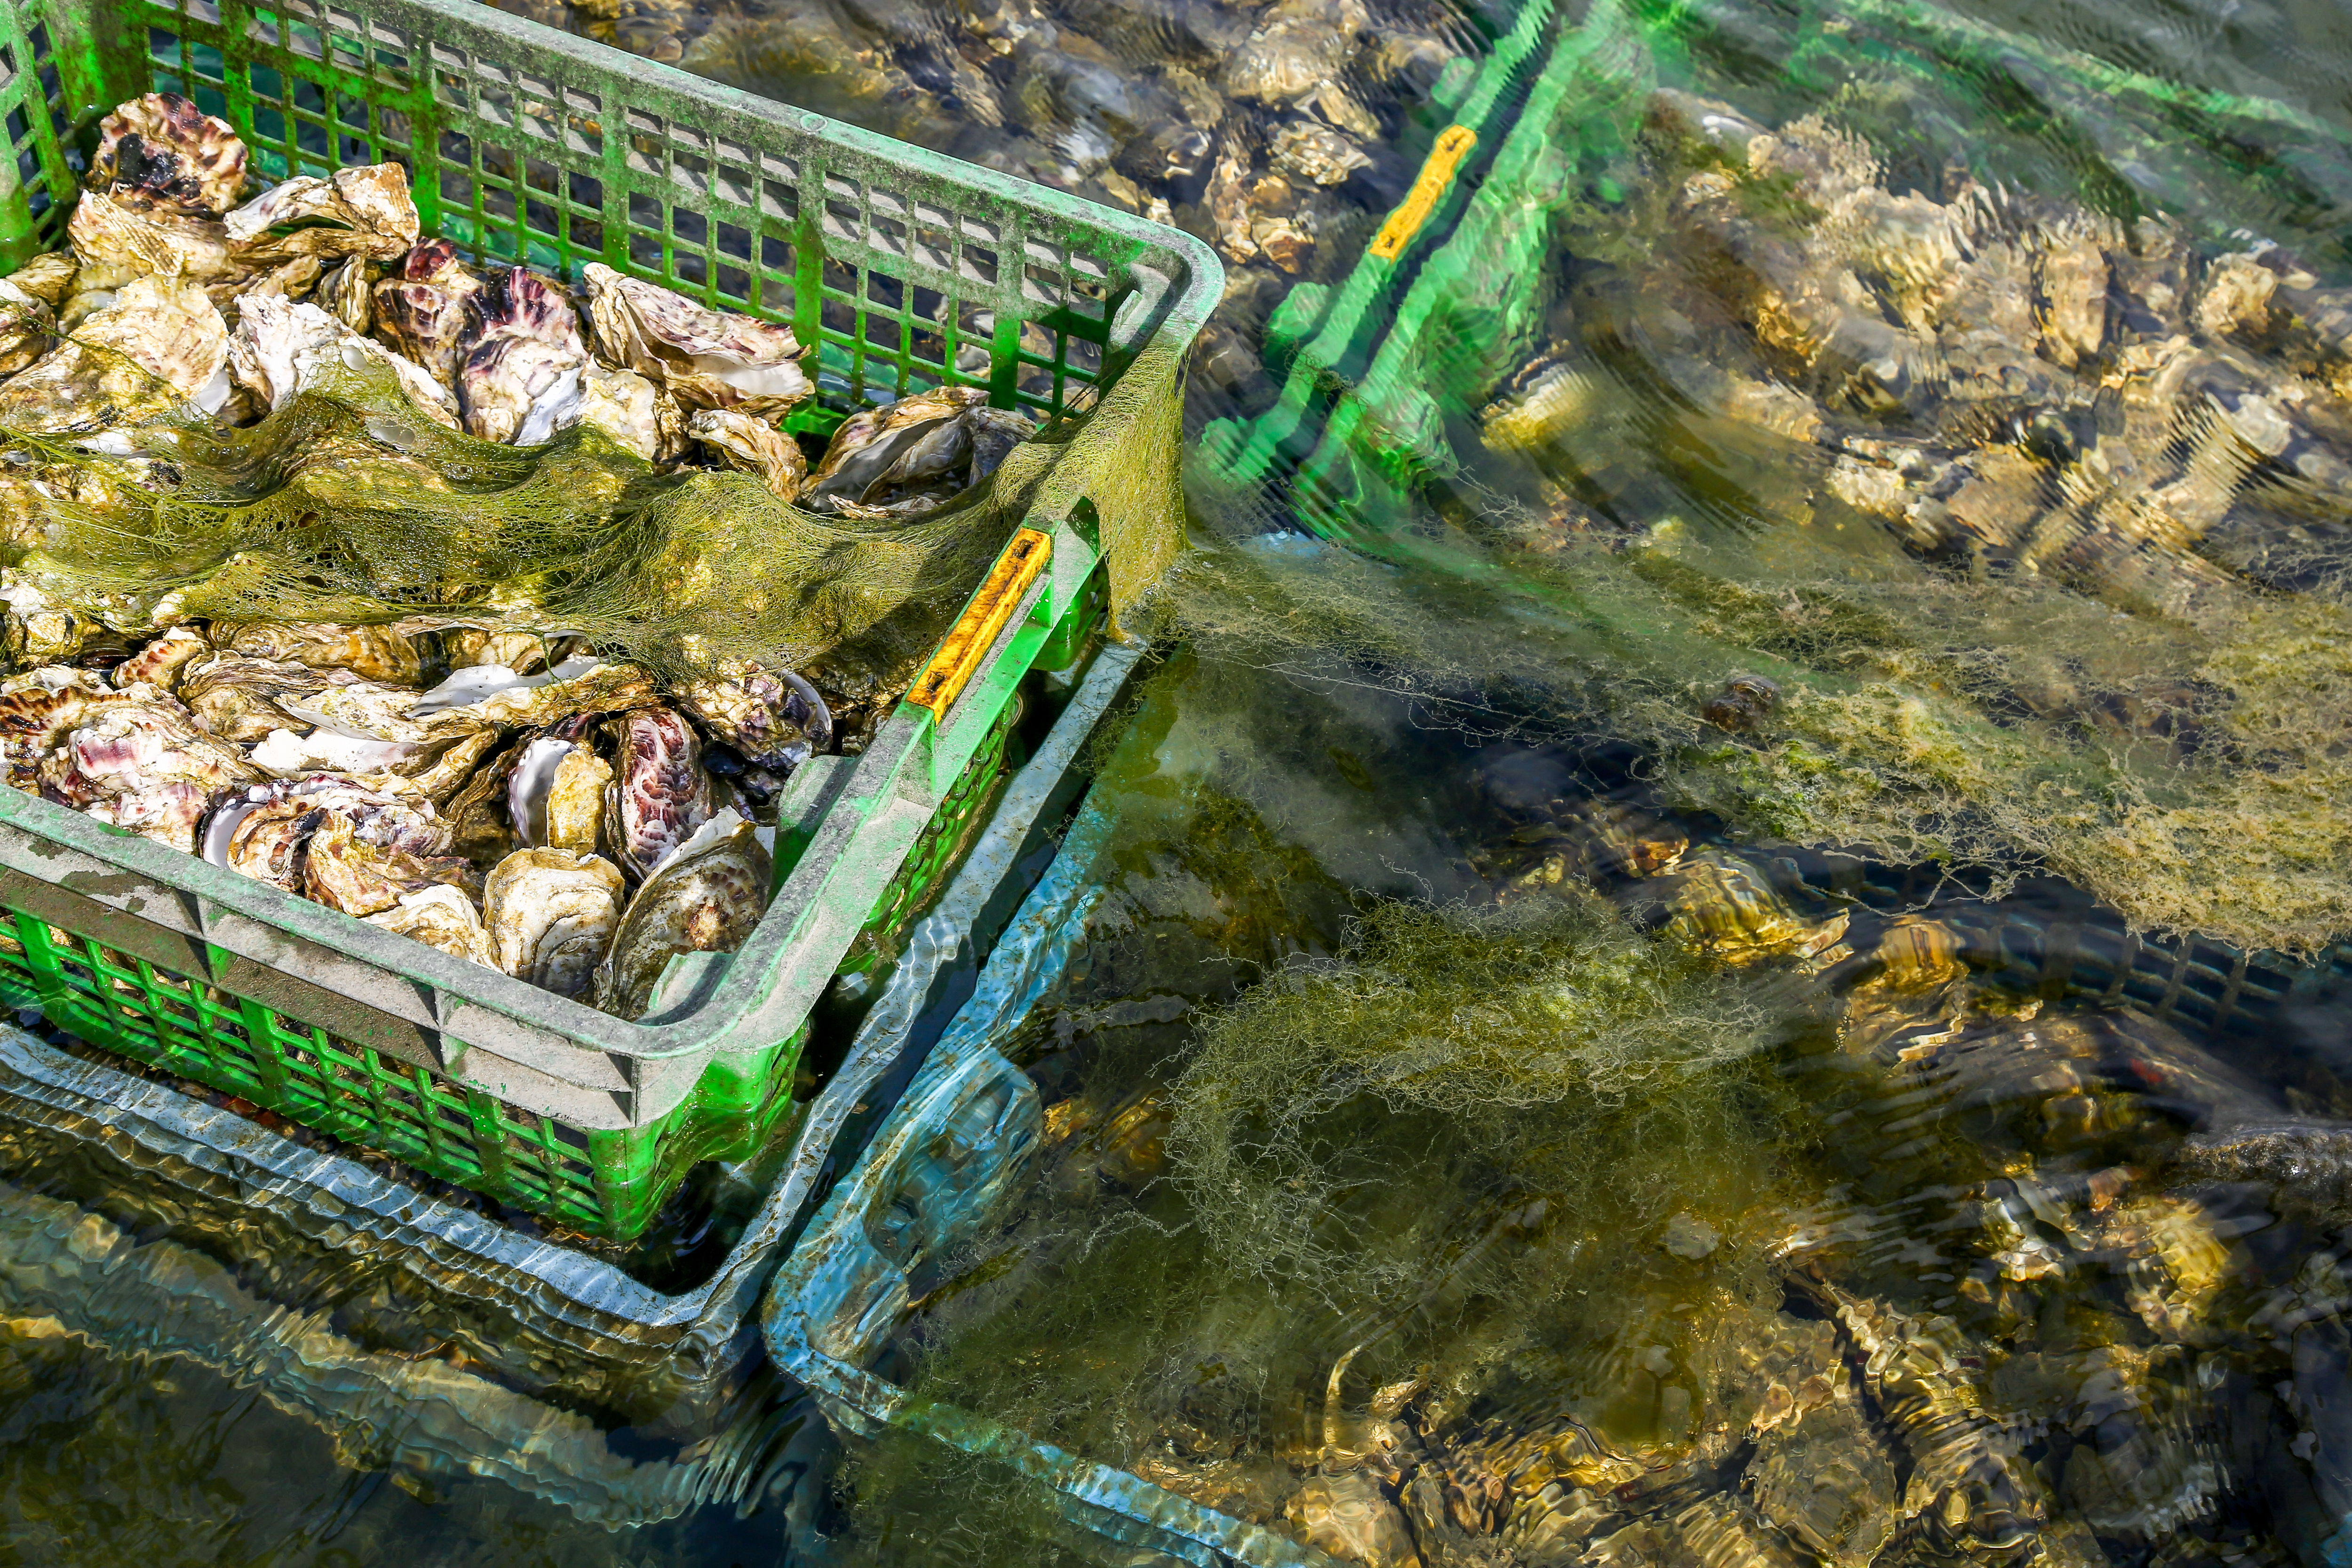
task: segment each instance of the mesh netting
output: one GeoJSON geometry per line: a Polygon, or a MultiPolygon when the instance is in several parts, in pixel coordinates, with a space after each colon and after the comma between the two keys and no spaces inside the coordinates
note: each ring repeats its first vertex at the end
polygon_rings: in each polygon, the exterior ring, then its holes
{"type": "Polygon", "coordinates": [[[1152,582],[1181,543],[1177,353],[1148,347],[1091,414],[1047,426],[957,505],[912,522],[819,517],[780,501],[749,473],[660,472],[590,426],[575,426],[541,449],[520,450],[474,440],[416,415],[384,368],[340,369],[250,428],[229,429],[193,417],[142,431],[141,457],[104,458],[55,438],[10,435],[9,443],[50,466],[119,476],[103,507],[57,499],[43,537],[20,565],[31,581],[78,613],[134,633],[183,618],[320,620],[572,632],[670,677],[731,658],[784,662],[857,698],[903,689],[1018,523],[1091,504],[1099,523],[1115,607],[1125,606],[1152,582]]]}

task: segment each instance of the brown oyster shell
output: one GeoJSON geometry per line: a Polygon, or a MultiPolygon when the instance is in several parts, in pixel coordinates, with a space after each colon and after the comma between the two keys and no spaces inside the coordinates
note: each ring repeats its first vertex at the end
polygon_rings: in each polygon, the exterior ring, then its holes
{"type": "Polygon", "coordinates": [[[456,401],[444,387],[413,362],[352,332],[340,319],[319,306],[266,295],[251,295],[241,301],[238,324],[230,340],[229,363],[233,380],[271,411],[341,370],[362,370],[373,363],[388,367],[412,403],[441,425],[457,426],[456,401]]]}
{"type": "Polygon", "coordinates": [[[650,705],[635,710],[610,722],[616,757],[614,780],[606,792],[604,829],[607,844],[633,882],[639,881],[711,816],[711,780],[700,763],[700,747],[692,729],[676,710],[650,705]]]}
{"type": "Polygon", "coordinates": [[[735,409],[706,408],[697,411],[687,423],[687,433],[712,451],[726,467],[759,475],[771,492],[786,501],[793,500],[807,480],[807,462],[796,440],[772,425],[735,409]]]}
{"type": "Polygon", "coordinates": [[[509,269],[467,302],[471,319],[464,358],[457,372],[457,388],[464,429],[476,437],[502,444],[539,446],[579,420],[582,402],[582,377],[588,360],[571,301],[545,279],[521,268],[509,269]]]}
{"type": "Polygon", "coordinates": [[[678,692],[680,706],[719,740],[737,751],[751,766],[785,772],[830,745],[833,734],[832,714],[813,686],[791,672],[777,674],[747,661],[727,663],[713,674],[690,682],[678,692]]]}
{"type": "Polygon", "coordinates": [[[112,683],[121,689],[144,681],[168,692],[176,689],[182,671],[190,664],[214,651],[205,638],[185,626],[173,626],[115,668],[111,674],[112,683]]]}
{"type": "Polygon", "coordinates": [[[404,168],[395,163],[342,168],[328,178],[305,175],[290,178],[226,216],[224,226],[229,243],[253,260],[274,262],[295,257],[329,258],[362,257],[383,262],[402,258],[417,245],[421,228],[404,168]],[[277,236],[269,231],[297,223],[304,226],[277,236]]]}
{"type": "Polygon", "coordinates": [[[189,664],[179,673],[178,692],[201,727],[219,740],[239,743],[263,741],[278,729],[306,730],[311,721],[295,715],[280,705],[283,699],[307,703],[334,685],[349,683],[358,679],[345,671],[315,668],[289,660],[272,660],[218,651],[189,664]]]}
{"type": "Polygon", "coordinates": [[[0,376],[12,375],[32,364],[53,349],[57,336],[55,312],[47,301],[16,285],[12,279],[0,279],[0,376]]]}
{"type": "Polygon", "coordinates": [[[48,252],[32,258],[8,275],[8,280],[21,289],[37,297],[57,310],[73,291],[79,267],[75,258],[65,252],[48,252]]]}
{"type": "Polygon", "coordinates": [[[174,93],[152,93],[121,104],[100,121],[100,137],[86,180],[90,190],[109,192],[119,200],[192,216],[216,217],[235,205],[247,180],[247,151],[228,123],[204,112],[194,101],[174,93]]]}
{"type": "Polygon", "coordinates": [[[291,622],[216,623],[213,628],[214,640],[224,650],[254,658],[298,663],[317,669],[343,669],[362,679],[414,686],[421,673],[420,658],[409,640],[384,626],[291,622]]]}
{"type": "Polygon", "coordinates": [[[353,915],[370,915],[395,907],[404,898],[436,884],[463,888],[472,878],[471,867],[460,858],[421,854],[395,843],[371,843],[362,818],[329,808],[311,835],[303,853],[304,892],[314,900],[353,915]]]}
{"type": "Polygon", "coordinates": [[[94,189],[78,200],[67,229],[79,266],[73,283],[76,294],[118,289],[134,279],[152,276],[183,278],[199,283],[222,283],[244,279],[252,269],[232,254],[225,226],[217,219],[136,207],[94,189]]]}
{"type": "Polygon", "coordinates": [[[906,517],[933,510],[992,473],[1010,450],[1034,429],[1025,415],[987,407],[984,388],[951,387],[913,395],[854,416],[837,430],[822,462],[799,494],[799,504],[820,512],[886,508],[889,515],[906,517]]]}
{"type": "Polygon", "coordinates": [[[646,376],[688,408],[727,407],[772,420],[810,397],[814,389],[798,363],[803,350],[790,329],[739,314],[709,310],[670,291],[594,263],[584,271],[592,337],[599,360],[646,376]]]}
{"type": "Polygon", "coordinates": [[[312,301],[342,322],[352,333],[364,337],[371,332],[374,322],[374,288],[383,270],[379,263],[365,256],[351,256],[329,269],[321,276],[312,301]]]}
{"type": "Polygon", "coordinates": [[[443,387],[455,390],[469,320],[467,302],[483,289],[483,282],[460,262],[456,246],[444,238],[421,243],[407,253],[392,273],[374,286],[375,336],[382,344],[425,369],[443,387]]]}
{"type": "Polygon", "coordinates": [[[520,848],[500,861],[486,881],[483,908],[494,961],[505,973],[560,994],[577,997],[587,994],[619,923],[624,882],[619,868],[601,857],[550,847],[520,848]]]}
{"type": "Polygon", "coordinates": [[[742,945],[764,911],[772,875],[772,861],[753,826],[730,809],[716,815],[647,879],[630,903],[597,977],[596,1005],[614,1016],[632,1019],[642,1016],[670,959],[684,952],[730,952],[742,945]]]}

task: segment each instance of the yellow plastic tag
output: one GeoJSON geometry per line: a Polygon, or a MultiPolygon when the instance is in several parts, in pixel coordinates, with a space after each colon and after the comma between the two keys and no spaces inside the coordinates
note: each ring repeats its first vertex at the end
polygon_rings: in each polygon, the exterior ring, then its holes
{"type": "Polygon", "coordinates": [[[940,721],[968,683],[1050,558],[1052,536],[1034,529],[1021,528],[1014,536],[908,695],[908,703],[929,709],[940,721]]]}
{"type": "Polygon", "coordinates": [[[1456,124],[1442,132],[1406,198],[1392,211],[1370,246],[1370,255],[1393,261],[1432,213],[1462,161],[1475,143],[1477,134],[1470,128],[1456,124]]]}

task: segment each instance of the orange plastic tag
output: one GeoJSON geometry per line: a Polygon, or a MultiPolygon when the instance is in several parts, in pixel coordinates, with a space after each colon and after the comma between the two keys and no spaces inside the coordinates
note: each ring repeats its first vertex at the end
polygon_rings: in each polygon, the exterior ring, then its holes
{"type": "Polygon", "coordinates": [[[910,704],[929,709],[940,721],[969,682],[1051,557],[1052,536],[1031,528],[1020,528],[906,698],[910,704]]]}

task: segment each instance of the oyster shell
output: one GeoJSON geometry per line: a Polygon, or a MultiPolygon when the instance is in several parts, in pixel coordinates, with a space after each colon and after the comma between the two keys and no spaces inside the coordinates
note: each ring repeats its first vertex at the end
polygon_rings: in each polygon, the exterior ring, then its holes
{"type": "Polygon", "coordinates": [[[1327,187],[1341,184],[1357,171],[1372,167],[1372,160],[1353,141],[1337,131],[1313,121],[1302,120],[1286,122],[1275,132],[1271,157],[1276,169],[1327,187]]]}
{"type": "Polygon", "coordinates": [[[465,354],[456,377],[464,429],[479,438],[509,445],[539,446],[579,420],[583,400],[582,377],[588,359],[572,304],[548,281],[520,268],[512,268],[467,302],[471,319],[465,354]]]}
{"type": "Polygon", "coordinates": [[[803,351],[790,329],[741,315],[706,309],[675,293],[593,263],[584,272],[592,338],[599,360],[642,374],[689,408],[731,407],[758,417],[774,418],[809,397],[814,389],[797,362],[803,351]]]}
{"type": "Polygon", "coordinates": [[[395,163],[342,168],[328,178],[302,175],[289,179],[226,215],[223,224],[231,246],[242,247],[249,258],[272,262],[296,257],[324,258],[362,257],[381,261],[399,259],[416,247],[421,230],[404,168],[395,163]],[[278,236],[268,231],[296,223],[303,226],[278,236]]]}
{"type": "Polygon", "coordinates": [[[17,285],[13,279],[0,279],[0,376],[12,375],[30,365],[55,347],[57,319],[49,303],[17,285]]]}
{"type": "Polygon", "coordinates": [[[457,403],[449,391],[413,362],[354,333],[342,321],[315,304],[295,302],[278,296],[254,294],[241,300],[238,324],[230,340],[229,364],[235,384],[252,392],[267,409],[274,410],[340,369],[363,370],[372,363],[388,367],[409,399],[435,420],[454,428],[457,424],[457,403]]]}
{"type": "Polygon", "coordinates": [[[362,918],[368,922],[457,957],[496,969],[487,931],[473,902],[456,887],[436,884],[402,897],[397,906],[362,918]]]}
{"type": "Polygon", "coordinates": [[[93,313],[49,354],[0,385],[0,426],[25,432],[97,431],[147,422],[190,404],[207,413],[218,409],[229,395],[227,328],[203,289],[190,283],[143,277],[122,287],[112,304],[93,313]]]}
{"type": "Polygon", "coordinates": [[[344,324],[352,333],[365,338],[374,324],[373,291],[383,271],[377,261],[364,256],[351,256],[325,272],[320,280],[312,301],[344,324]]]}
{"type": "Polygon", "coordinates": [[[460,626],[443,633],[444,648],[451,671],[476,668],[499,667],[524,678],[546,670],[549,661],[549,639],[533,633],[499,632],[460,626]]]}
{"type": "Polygon", "coordinates": [[[687,432],[682,413],[674,398],[644,377],[627,370],[612,369],[591,362],[582,374],[579,422],[600,430],[617,444],[657,464],[674,461],[687,451],[687,432]]]}
{"type": "Polygon", "coordinates": [[[110,678],[116,688],[126,689],[143,681],[168,692],[175,689],[181,673],[190,663],[213,652],[210,645],[204,637],[184,626],[173,626],[115,668],[110,678]]]}
{"type": "Polygon", "coordinates": [[[298,663],[316,669],[341,669],[364,679],[414,685],[422,672],[418,655],[408,639],[385,626],[290,622],[216,623],[212,628],[215,642],[224,650],[254,658],[298,663]]]}
{"type": "Polygon", "coordinates": [[[457,672],[415,704],[415,717],[437,723],[446,721],[525,729],[547,729],[569,718],[631,707],[655,700],[653,683],[645,671],[633,665],[605,663],[591,658],[568,659],[542,677],[520,677],[500,667],[477,667],[457,672]]]}
{"type": "Polygon", "coordinates": [[[0,688],[0,763],[6,765],[8,784],[29,790],[38,788],[38,768],[71,731],[113,705],[153,702],[161,694],[152,687],[135,687],[121,691],[109,690],[91,672],[48,667],[12,678],[0,688]]]}
{"type": "Polygon", "coordinates": [[[576,749],[572,741],[544,735],[525,744],[508,780],[508,816],[517,837],[525,847],[539,847],[547,843],[546,809],[557,771],[563,760],[576,749]]]}
{"type": "Polygon", "coordinates": [[[597,850],[606,791],[614,777],[612,767],[589,748],[549,735],[526,744],[508,783],[509,816],[517,837],[527,846],[545,846],[587,852],[597,850]]]}
{"type": "Polygon", "coordinates": [[[218,216],[235,205],[247,180],[247,151],[229,124],[205,113],[194,101],[175,94],[153,93],[122,103],[100,121],[100,138],[86,179],[90,189],[150,206],[200,216],[218,216]]]}
{"type": "Polygon", "coordinates": [[[423,367],[436,381],[454,393],[469,320],[467,304],[485,285],[460,261],[454,243],[437,238],[414,247],[393,272],[374,286],[375,336],[386,348],[423,367]]]}
{"type": "Polygon", "coordinates": [[[624,880],[618,867],[598,856],[550,847],[525,847],[501,859],[486,881],[483,909],[494,962],[507,973],[562,995],[579,997],[588,993],[619,922],[624,880]]]}
{"type": "Polygon", "coordinates": [[[687,422],[686,432],[707,447],[729,468],[759,475],[772,493],[784,500],[793,500],[807,479],[807,462],[796,440],[772,425],[735,409],[700,409],[687,422]]]}
{"type": "Polygon", "coordinates": [[[1302,1541],[1344,1560],[1375,1568],[1403,1568],[1420,1562],[1403,1514],[1384,1496],[1376,1479],[1362,1472],[1310,1476],[1286,1504],[1286,1513],[1302,1541]]]}
{"type": "Polygon", "coordinates": [[[73,257],[64,252],[48,252],[31,258],[8,276],[8,281],[55,309],[59,308],[73,291],[79,266],[73,257]]]}
{"type": "Polygon", "coordinates": [[[597,977],[596,1006],[619,1017],[634,1019],[643,1015],[665,968],[675,955],[694,952],[730,952],[742,944],[763,913],[772,875],[772,861],[753,826],[730,808],[713,816],[654,869],[629,905],[597,977]]]}
{"type": "Polygon", "coordinates": [[[1013,447],[1034,431],[1024,414],[988,407],[984,388],[952,387],[910,396],[852,417],[835,434],[822,462],[800,494],[799,503],[819,512],[882,508],[892,516],[912,517],[935,509],[994,471],[1013,447]]]}
{"type": "Polygon", "coordinates": [[[151,701],[127,701],[110,706],[70,732],[39,767],[42,794],[105,822],[190,854],[195,850],[197,827],[214,801],[226,789],[253,780],[257,772],[231,748],[202,731],[184,708],[161,698],[151,701]]]}
{"type": "MultiPolygon", "coordinates": [[[[215,218],[183,215],[167,209],[146,209],[94,188],[86,192],[76,204],[67,229],[79,266],[73,284],[77,296],[117,289],[140,278],[178,278],[201,284],[231,282],[247,277],[253,269],[232,253],[224,225],[215,218]]],[[[61,315],[73,316],[70,302],[61,315]]]]}
{"type": "Polygon", "coordinates": [[[305,736],[283,728],[273,730],[247,752],[247,759],[257,766],[281,777],[301,776],[323,771],[355,774],[390,772],[415,761],[422,749],[417,745],[353,738],[319,728],[305,736]]]}
{"type": "Polygon", "coordinates": [[[638,708],[610,722],[616,751],[615,777],[605,796],[604,833],[615,857],[633,882],[640,880],[712,816],[712,781],[700,763],[699,746],[692,730],[676,711],[658,706],[638,708]]]}
{"type": "MultiPolygon", "coordinates": [[[[436,884],[462,887],[472,879],[472,867],[461,858],[421,853],[404,845],[416,835],[383,824],[383,814],[350,813],[332,808],[324,810],[302,856],[305,894],[314,900],[353,915],[373,914],[395,907],[405,897],[436,884]]],[[[436,831],[432,841],[446,844],[446,832],[436,831]]]]}
{"type": "Polygon", "coordinates": [[[235,742],[264,742],[276,730],[307,727],[283,702],[310,700],[333,685],[349,683],[358,679],[343,671],[317,669],[291,661],[271,660],[218,652],[191,663],[182,670],[177,690],[200,726],[219,740],[235,742]]]}
{"type": "Polygon", "coordinates": [[[720,741],[741,754],[750,765],[784,773],[830,745],[833,738],[833,717],[817,690],[793,671],[771,672],[748,661],[723,666],[719,673],[684,686],[677,698],[682,708],[720,741]]]}

